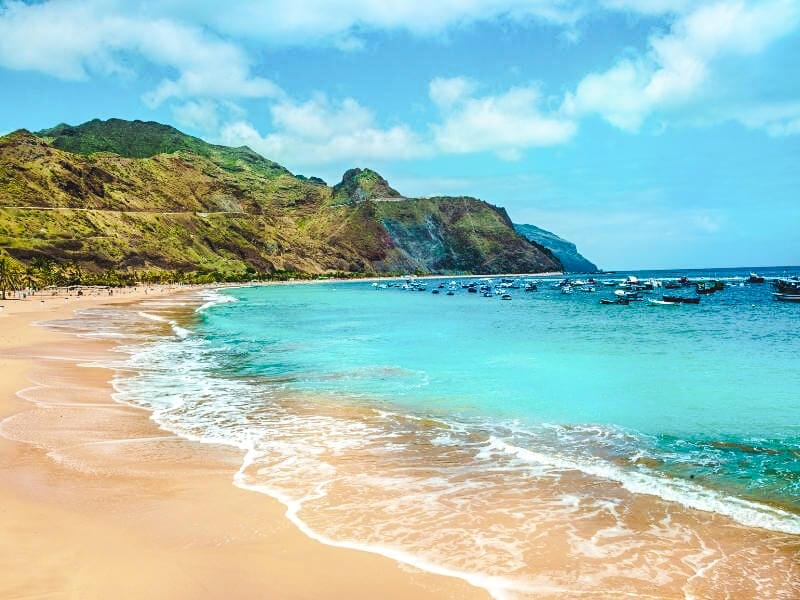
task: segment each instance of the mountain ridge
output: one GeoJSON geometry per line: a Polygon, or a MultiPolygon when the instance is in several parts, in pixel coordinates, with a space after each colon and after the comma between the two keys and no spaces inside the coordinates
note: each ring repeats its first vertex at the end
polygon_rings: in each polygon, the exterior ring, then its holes
{"type": "Polygon", "coordinates": [[[22,129],[0,138],[0,249],[25,264],[43,260],[72,262],[93,273],[105,269],[192,271],[236,278],[289,272],[307,276],[336,272],[368,274],[407,272],[535,272],[560,270],[561,264],[540,247],[516,234],[505,210],[473,198],[406,199],[371,169],[352,169],[337,186],[329,187],[322,180],[294,175],[286,168],[246,148],[216,146],[160,123],[114,119],[106,121],[93,120],[79,126],[59,125],[33,134],[22,129]]]}

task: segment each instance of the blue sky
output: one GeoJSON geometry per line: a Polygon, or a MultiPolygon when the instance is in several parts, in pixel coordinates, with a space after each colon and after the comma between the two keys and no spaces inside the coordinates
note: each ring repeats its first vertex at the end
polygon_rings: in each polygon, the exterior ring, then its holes
{"type": "Polygon", "coordinates": [[[112,117],[158,120],[217,143],[249,146],[295,171],[335,182],[352,166],[373,167],[406,195],[465,194],[507,207],[513,221],[538,224],[576,242],[585,255],[606,269],[800,264],[800,65],[800,0],[408,0],[393,3],[378,0],[227,2],[164,0],[157,3],[109,0],[0,2],[0,132],[112,117]]]}

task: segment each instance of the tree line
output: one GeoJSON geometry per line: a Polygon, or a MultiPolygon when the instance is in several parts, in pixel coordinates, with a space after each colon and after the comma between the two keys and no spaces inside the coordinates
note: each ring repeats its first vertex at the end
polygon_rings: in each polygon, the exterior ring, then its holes
{"type": "MultiPolygon", "coordinates": [[[[281,281],[336,278],[343,279],[377,275],[373,273],[345,272],[333,272],[321,275],[295,271],[282,271],[262,272],[251,267],[239,272],[226,272],[215,270],[141,269],[137,270],[130,268],[119,269],[113,268],[98,271],[85,269],[76,261],[60,262],[49,258],[37,257],[29,264],[24,264],[4,253],[0,258],[0,290],[5,301],[7,292],[23,290],[36,291],[51,287],[87,286],[122,287],[145,285],[200,284],[281,281]]],[[[399,273],[381,273],[385,277],[402,275],[399,273]]]]}

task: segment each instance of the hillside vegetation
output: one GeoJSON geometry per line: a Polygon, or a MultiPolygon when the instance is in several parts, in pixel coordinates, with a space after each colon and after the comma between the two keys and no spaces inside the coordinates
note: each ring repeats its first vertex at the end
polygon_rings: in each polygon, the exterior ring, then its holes
{"type": "Polygon", "coordinates": [[[400,272],[534,272],[558,270],[561,264],[539,246],[517,234],[504,211],[474,198],[405,199],[374,171],[353,169],[333,189],[318,179],[299,176],[245,147],[234,148],[212,145],[162,124],[111,119],[74,127],[62,125],[35,134],[21,130],[0,138],[0,251],[26,266],[45,261],[74,265],[84,274],[112,270],[133,273],[192,273],[217,279],[234,279],[332,273],[366,274],[400,272]]]}

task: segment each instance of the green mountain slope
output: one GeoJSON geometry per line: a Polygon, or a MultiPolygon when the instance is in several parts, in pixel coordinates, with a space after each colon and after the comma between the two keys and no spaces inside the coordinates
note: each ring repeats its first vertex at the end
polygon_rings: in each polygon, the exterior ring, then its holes
{"type": "Polygon", "coordinates": [[[225,279],[286,272],[311,275],[330,272],[371,273],[407,271],[530,272],[557,270],[561,265],[539,247],[516,234],[503,211],[471,198],[403,199],[379,174],[369,170],[349,170],[342,182],[332,189],[319,179],[300,177],[249,149],[215,146],[161,124],[111,119],[72,127],[63,124],[35,135],[21,130],[0,138],[0,249],[25,264],[44,259],[73,263],[89,273],[106,269],[173,270],[212,273],[225,279]]]}
{"type": "Polygon", "coordinates": [[[515,231],[524,237],[551,250],[563,266],[565,271],[589,273],[599,271],[598,267],[579,253],[575,244],[564,239],[553,233],[530,224],[514,224],[515,231]]]}

